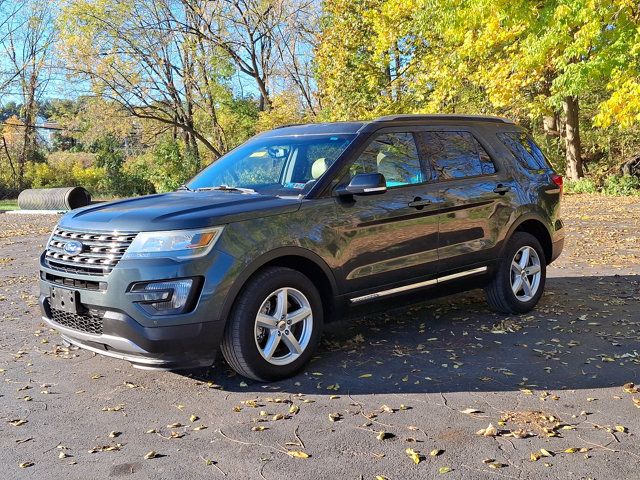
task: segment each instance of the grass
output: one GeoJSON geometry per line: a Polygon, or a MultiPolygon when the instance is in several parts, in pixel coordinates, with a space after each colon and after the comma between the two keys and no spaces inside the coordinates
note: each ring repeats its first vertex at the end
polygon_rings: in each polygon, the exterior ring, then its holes
{"type": "Polygon", "coordinates": [[[19,208],[17,202],[17,200],[10,200],[4,199],[6,200],[0,200],[0,210],[18,210],[19,208]]]}

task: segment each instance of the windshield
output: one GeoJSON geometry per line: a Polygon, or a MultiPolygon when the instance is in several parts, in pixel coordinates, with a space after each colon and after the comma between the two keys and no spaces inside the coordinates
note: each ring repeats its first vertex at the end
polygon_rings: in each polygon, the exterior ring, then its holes
{"type": "Polygon", "coordinates": [[[195,190],[223,186],[233,189],[250,189],[259,193],[277,195],[297,195],[306,193],[336,160],[356,135],[337,135],[306,135],[285,137],[257,138],[246,143],[220,158],[195,177],[186,187],[195,190]]]}

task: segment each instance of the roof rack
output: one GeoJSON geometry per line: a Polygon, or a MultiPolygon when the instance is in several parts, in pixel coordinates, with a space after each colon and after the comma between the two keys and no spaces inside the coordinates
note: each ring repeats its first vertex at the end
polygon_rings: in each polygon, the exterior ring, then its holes
{"type": "Polygon", "coordinates": [[[448,114],[403,114],[401,115],[390,115],[377,118],[373,122],[409,121],[422,120],[442,120],[465,121],[479,121],[514,124],[513,121],[504,117],[484,115],[470,115],[448,114]]]}

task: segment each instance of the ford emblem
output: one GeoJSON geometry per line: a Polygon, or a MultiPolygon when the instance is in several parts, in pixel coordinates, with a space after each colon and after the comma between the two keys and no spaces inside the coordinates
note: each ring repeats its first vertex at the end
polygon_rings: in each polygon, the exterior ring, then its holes
{"type": "Polygon", "coordinates": [[[78,241],[73,240],[66,243],[63,248],[64,252],[70,255],[76,255],[80,254],[83,250],[83,246],[84,247],[82,243],[78,241]]]}

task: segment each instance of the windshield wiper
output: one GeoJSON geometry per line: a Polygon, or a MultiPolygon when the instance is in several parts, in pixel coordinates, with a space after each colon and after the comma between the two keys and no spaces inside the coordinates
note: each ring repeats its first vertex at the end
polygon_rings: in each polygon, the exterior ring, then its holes
{"type": "Polygon", "coordinates": [[[212,187],[202,187],[195,190],[196,192],[203,191],[221,191],[238,192],[250,194],[258,193],[254,190],[248,188],[232,187],[223,184],[218,186],[212,187]]]}
{"type": "Polygon", "coordinates": [[[188,191],[192,192],[195,190],[193,190],[186,185],[187,184],[181,184],[177,189],[177,191],[188,191]]]}

